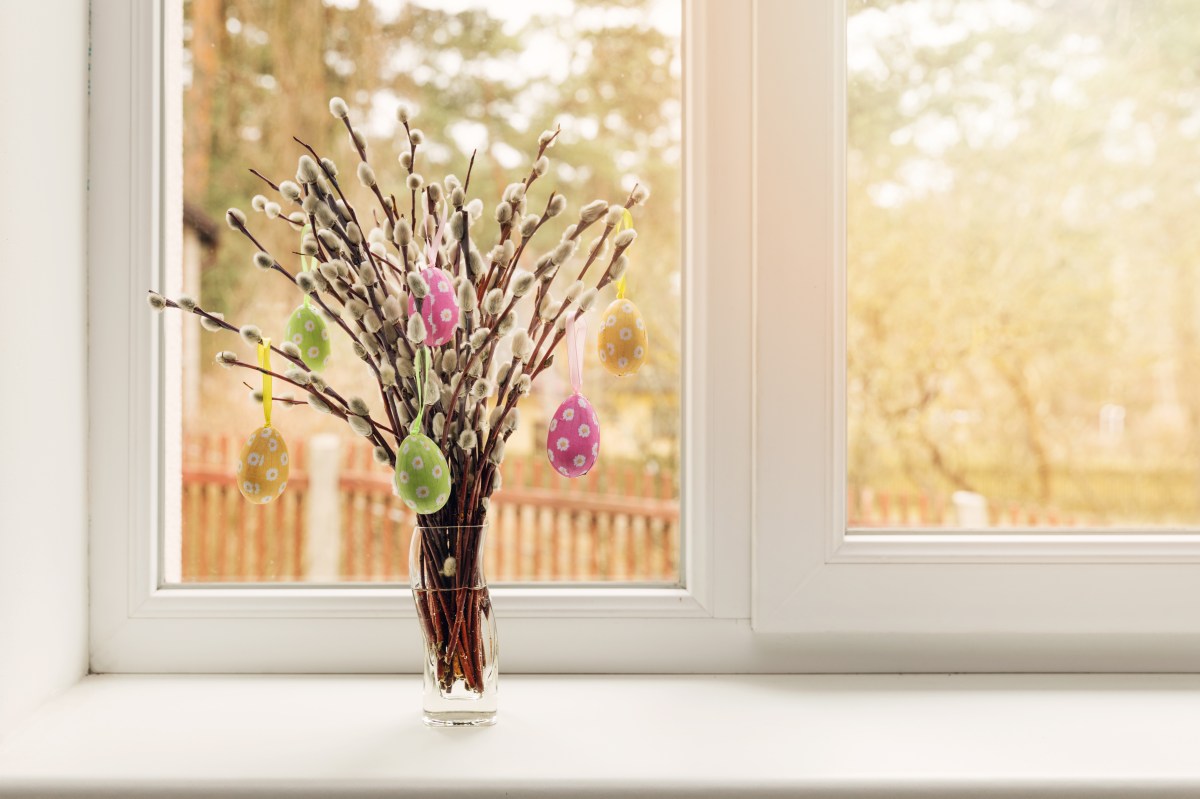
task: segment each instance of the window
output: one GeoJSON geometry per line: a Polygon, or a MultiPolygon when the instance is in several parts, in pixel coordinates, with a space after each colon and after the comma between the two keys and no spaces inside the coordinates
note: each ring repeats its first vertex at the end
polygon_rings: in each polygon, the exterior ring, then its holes
{"type": "Polygon", "coordinates": [[[1171,4],[977,2],[961,4],[855,1],[847,5],[847,519],[850,528],[970,527],[1123,528],[1139,530],[1196,526],[1198,517],[1197,396],[1189,387],[1197,356],[1196,240],[1190,232],[1200,206],[1200,174],[1191,166],[1200,124],[1191,53],[1200,38],[1193,9],[1171,4]]]}
{"type": "MultiPolygon", "coordinates": [[[[105,467],[95,470],[94,500],[92,665],[95,671],[260,670],[274,671],[415,670],[418,637],[409,593],[401,584],[361,580],[388,576],[377,568],[338,575],[357,584],[185,582],[172,569],[186,560],[187,540],[163,532],[183,528],[183,480],[172,477],[172,465],[184,463],[179,412],[188,383],[171,372],[185,346],[162,317],[147,318],[140,294],[149,285],[177,295],[185,275],[166,266],[204,251],[214,231],[182,206],[182,154],[183,86],[188,67],[178,46],[186,17],[182,3],[158,7],[101,6],[93,10],[93,103],[107,112],[92,117],[92,273],[91,297],[93,365],[113,375],[96,390],[92,421],[105,467]],[[182,218],[191,239],[179,237],[182,218]]],[[[637,406],[637,397],[619,396],[638,423],[664,442],[652,456],[679,459],[679,517],[687,542],[678,548],[679,578],[650,584],[499,586],[492,595],[503,624],[506,670],[629,670],[693,668],[705,660],[732,663],[739,659],[726,644],[748,645],[749,569],[750,283],[729,284],[709,264],[746,262],[750,220],[723,207],[749,207],[749,9],[699,7],[687,3],[679,31],[681,86],[652,88],[682,94],[678,107],[666,106],[667,134],[674,113],[682,135],[656,143],[658,160],[644,167],[660,175],[678,174],[683,194],[662,207],[665,263],[647,271],[666,282],[667,324],[679,324],[678,378],[680,410],[637,406]],[[722,185],[721,204],[709,200],[706,185],[722,185]],[[684,264],[678,284],[670,278],[684,264]]],[[[580,16],[615,26],[658,5],[623,4],[627,9],[580,16]]],[[[237,35],[260,40],[243,13],[237,35]]],[[[369,108],[372,98],[346,95],[358,107],[369,108]]],[[[255,3],[226,3],[227,7],[253,12],[255,3]]],[[[326,14],[347,13],[346,4],[329,4],[326,14]]],[[[374,13],[375,6],[359,4],[360,14],[374,13]]],[[[252,415],[247,401],[233,412],[252,415]]]]}
{"type": "MultiPolygon", "coordinates": [[[[863,467],[885,468],[896,452],[864,446],[863,374],[873,371],[859,359],[880,358],[908,397],[916,394],[899,354],[919,333],[901,329],[872,345],[863,329],[874,321],[863,295],[874,267],[889,286],[875,302],[907,303],[909,292],[930,302],[921,324],[953,315],[954,290],[935,288],[952,275],[978,291],[980,308],[966,324],[993,317],[1013,287],[970,282],[966,265],[938,272],[942,258],[992,266],[995,252],[1023,235],[1021,253],[1061,249],[1054,270],[1020,266],[1033,285],[1051,275],[1067,283],[1031,290],[1027,336],[1046,338],[1028,350],[1048,364],[1068,348],[1088,346],[1076,336],[1054,344],[1054,320],[1036,304],[1084,292],[1076,304],[1098,302],[1091,294],[1122,280],[1121,247],[1095,255],[1096,213],[1143,231],[1175,216],[1140,188],[1156,174],[1123,161],[1154,145],[1156,123],[1172,141],[1186,135],[1183,95],[1153,80],[1140,101],[1160,108],[1149,130],[1117,93],[1138,91],[1137,79],[1086,89],[1077,73],[1088,62],[1153,50],[1164,80],[1186,88],[1157,37],[1180,35],[1180,28],[1111,4],[1077,4],[1060,20],[1058,4],[928,2],[797,4],[761,2],[755,62],[758,72],[803,75],[797,86],[757,82],[756,157],[797,189],[785,204],[761,181],[755,186],[758,230],[788,230],[788,236],[757,236],[757,423],[755,627],[762,632],[798,634],[814,646],[827,646],[826,667],[874,670],[1080,670],[1178,667],[1186,658],[1183,635],[1195,634],[1196,620],[1178,610],[1196,602],[1198,538],[1191,529],[1155,530],[1171,514],[1117,513],[1068,530],[1028,526],[994,530],[956,521],[936,531],[891,520],[880,528],[850,523],[849,485],[863,467]],[[1044,58],[1039,74],[1057,58],[1055,43],[1089,50],[1048,81],[1052,102],[1041,111],[1061,114],[1062,136],[1088,120],[1101,142],[1073,141],[1092,168],[1072,174],[1032,153],[1021,160],[994,148],[977,157],[956,151],[965,185],[945,180],[944,166],[920,149],[949,147],[951,119],[999,110],[1009,89],[991,86],[971,102],[927,104],[960,69],[974,69],[974,46],[987,37],[1013,50],[994,65],[996,81],[1016,79],[1006,71],[1044,58]],[[989,227],[1022,207],[992,190],[979,195],[991,218],[937,209],[969,190],[972,178],[1027,180],[1040,162],[1057,177],[1036,203],[1061,201],[1055,215],[1041,214],[1047,234],[1034,236],[1034,227],[989,227]],[[1101,180],[1106,191],[1082,203],[1066,201],[1075,182],[1101,180]],[[963,247],[965,214],[995,247],[963,247]],[[1102,91],[1092,119],[1070,99],[1085,90],[1102,91]],[[890,104],[872,81],[886,70],[902,97],[890,104]],[[1098,257],[1106,267],[1073,287],[1067,278],[1098,257]],[[1078,222],[1091,226],[1068,251],[1059,237],[1078,222]],[[899,69],[906,53],[938,64],[922,81],[920,63],[899,69]],[[895,245],[920,238],[940,241],[916,254],[895,245]],[[1121,205],[1149,203],[1139,215],[1121,205]],[[906,258],[925,261],[903,269],[906,258]]],[[[1133,342],[1117,343],[1104,358],[1053,375],[1068,389],[1040,412],[1084,420],[1095,436],[1081,435],[1079,452],[1091,455],[1131,419],[1103,406],[1128,404],[1108,398],[1122,383],[1105,383],[1086,372],[1121,365],[1133,342]]],[[[940,447],[956,446],[952,405],[932,433],[940,447]]],[[[1106,326],[1123,316],[1121,294],[1111,304],[1087,305],[1107,313],[1088,322],[1106,326]]],[[[947,328],[931,344],[936,347],[981,341],[947,328]]],[[[987,147],[1024,133],[1023,122],[1000,125],[987,147]]],[[[1012,339],[992,338],[993,329],[981,331],[982,342],[1004,355],[1012,339]]],[[[1002,425],[1014,394],[987,409],[1002,425]]],[[[1156,247],[1186,246],[1186,234],[1157,240],[1156,247]]],[[[1018,93],[1045,83],[1040,77],[1015,84],[1018,93]]],[[[1124,302],[1154,291],[1144,281],[1124,302]]],[[[1170,323],[1155,318],[1143,330],[1164,330],[1170,323]]],[[[1160,286],[1172,286],[1172,273],[1159,271],[1160,286]]],[[[1024,482],[1037,468],[1007,476],[1024,482]]],[[[1014,100],[1013,115],[1034,113],[1014,100]]],[[[960,128],[958,148],[972,146],[960,128]]],[[[906,429],[920,445],[921,428],[906,429]]]]}
{"type": "MultiPolygon", "coordinates": [[[[681,514],[686,531],[683,586],[504,586],[494,592],[509,671],[795,671],[1122,670],[1188,668],[1200,618],[1179,611],[1200,604],[1200,537],[1188,529],[1099,527],[982,529],[956,524],[936,529],[852,526],[847,515],[853,385],[848,364],[856,248],[851,214],[848,19],[870,6],[761,0],[755,4],[686,3],[682,29],[683,119],[682,261],[691,277],[682,286],[681,514]]],[[[173,505],[162,464],[180,461],[162,436],[161,366],[166,359],[139,295],[162,265],[167,210],[159,122],[180,118],[177,93],[163,91],[159,44],[172,21],[103,5],[94,9],[93,101],[109,112],[93,116],[91,247],[94,256],[90,303],[93,369],[112,375],[93,399],[94,456],[105,468],[93,470],[93,666],[94,670],[415,671],[415,625],[404,589],[386,585],[163,585],[160,534],[173,505]]],[[[1098,435],[1133,429],[1133,404],[1105,398],[1127,412],[1094,408],[1098,435]]]]}
{"type": "MultiPolygon", "coordinates": [[[[247,210],[257,238],[283,261],[298,262],[299,234],[250,211],[250,196],[261,193],[280,199],[249,167],[281,181],[295,172],[299,136],[348,172],[357,158],[324,99],[345,95],[384,190],[402,194],[406,173],[395,157],[407,146],[393,112],[401,99],[417,109],[413,124],[427,137],[415,167],[428,183],[466,174],[474,151],[469,196],[487,204],[471,235],[484,253],[496,241],[492,211],[506,185],[527,175],[541,130],[563,129],[549,155],[551,171],[530,190],[531,209],[557,191],[572,205],[537,234],[525,265],[554,245],[581,205],[597,197],[620,201],[639,183],[652,189],[652,203],[636,210],[639,239],[631,251],[630,298],[642,298],[654,357],[635,378],[613,379],[596,360],[596,323],[586,346],[587,394],[603,419],[604,454],[588,476],[572,481],[555,474],[544,454],[547,422],[568,390],[565,352],[521,404],[521,424],[506,446],[501,487],[489,512],[487,568],[492,582],[565,581],[675,585],[681,581],[680,469],[681,165],[680,1],[560,3],[552,7],[490,2],[307,2],[282,12],[266,2],[184,2],[182,40],[167,39],[165,46],[182,46],[182,183],[166,187],[182,193],[182,286],[204,307],[241,324],[253,321],[277,339],[299,295],[279,276],[248,268],[252,247],[220,221],[230,205],[247,210]]],[[[414,515],[394,494],[390,470],[373,463],[370,444],[332,417],[277,404],[276,424],[287,436],[292,460],[288,488],[276,502],[258,507],[241,500],[230,464],[260,415],[243,384],[252,374],[221,369],[213,360],[220,349],[252,354],[233,334],[205,335],[193,318],[166,320],[182,337],[178,376],[169,358],[167,380],[182,380],[180,524],[165,531],[181,561],[166,563],[168,582],[404,582],[414,515]],[[319,480],[308,479],[314,462],[322,464],[319,480]]],[[[323,376],[343,395],[377,404],[379,388],[335,328],[333,357],[323,376]]],[[[352,201],[374,200],[351,179],[342,181],[352,201]]],[[[565,291],[573,264],[558,277],[553,295],[565,291]]],[[[532,313],[532,298],[516,308],[523,319],[532,313]]],[[[613,300],[609,287],[592,318],[613,300]]]]}

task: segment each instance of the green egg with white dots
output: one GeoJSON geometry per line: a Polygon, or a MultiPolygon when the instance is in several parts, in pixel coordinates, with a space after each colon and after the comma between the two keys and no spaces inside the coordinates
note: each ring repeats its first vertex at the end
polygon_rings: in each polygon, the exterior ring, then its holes
{"type": "Polygon", "coordinates": [[[325,368],[331,349],[330,336],[326,321],[317,311],[302,304],[294,310],[287,323],[286,332],[287,339],[299,348],[303,362],[313,371],[320,371],[325,368]]]}
{"type": "Polygon", "coordinates": [[[448,502],[451,485],[448,465],[441,451],[433,440],[421,433],[413,433],[404,439],[397,454],[395,482],[398,493],[407,506],[420,514],[430,514],[439,510],[448,502]]]}

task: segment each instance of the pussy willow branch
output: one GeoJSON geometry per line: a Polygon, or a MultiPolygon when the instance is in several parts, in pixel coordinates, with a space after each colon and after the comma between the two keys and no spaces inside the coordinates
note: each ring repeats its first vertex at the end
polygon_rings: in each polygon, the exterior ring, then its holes
{"type": "Polygon", "coordinates": [[[517,267],[518,263],[528,244],[550,217],[549,212],[550,205],[558,193],[552,191],[546,203],[545,208],[536,225],[528,237],[524,237],[521,243],[517,248],[511,261],[505,269],[501,282],[506,283],[510,280],[517,267]]]}
{"type": "MultiPolygon", "coordinates": [[[[531,319],[519,329],[530,338],[528,355],[519,358],[499,349],[501,322],[523,305],[511,288],[521,261],[548,220],[558,194],[552,191],[540,216],[514,248],[510,243],[525,221],[530,189],[546,170],[539,163],[562,130],[557,129],[541,137],[527,176],[503,193],[511,208],[479,273],[471,272],[471,258],[483,257],[472,244],[473,217],[466,200],[476,156],[473,152],[462,188],[463,198],[452,205],[450,183],[445,184],[444,202],[427,186],[410,189],[410,216],[399,216],[396,199],[361,169],[360,177],[382,210],[384,222],[375,210],[362,219],[347,196],[331,163],[300,138],[294,139],[317,164],[317,172],[297,173],[299,193],[253,169],[251,173],[281,195],[288,213],[275,214],[296,233],[307,220],[315,245],[314,288],[307,294],[327,320],[339,327],[374,374],[387,417],[386,424],[361,416],[371,427],[370,439],[395,459],[386,437],[390,435],[398,446],[409,419],[416,417],[415,345],[408,337],[407,301],[412,293],[405,276],[422,268],[443,212],[462,228],[432,251],[434,265],[446,265],[459,292],[463,280],[471,282],[478,306],[462,309],[461,322],[448,344],[430,349],[429,395],[421,432],[435,433],[452,468],[454,501],[431,519],[483,522],[489,497],[499,481],[500,445],[513,435],[512,412],[532,381],[549,367],[563,338],[562,316],[580,307],[582,292],[575,290],[548,314],[544,308],[558,274],[574,254],[536,270],[530,290],[520,292],[532,299],[531,319]],[[484,379],[497,384],[480,399],[474,385],[484,379]],[[489,329],[472,347],[472,333],[481,326],[489,329]],[[499,290],[502,301],[489,300],[485,310],[484,302],[491,290],[499,290]],[[472,440],[461,437],[465,430],[475,431],[472,440]],[[364,221],[375,222],[371,232],[363,228],[364,221]]],[[[336,418],[349,419],[350,404],[322,380],[320,389],[277,375],[281,379],[324,401],[336,418]]],[[[271,259],[271,268],[299,287],[301,280],[273,257],[243,223],[241,214],[228,214],[228,222],[271,259]]],[[[606,219],[605,229],[593,244],[575,279],[582,282],[602,255],[617,226],[606,219]]],[[[419,140],[405,119],[408,177],[416,175],[419,140]]],[[[363,165],[370,163],[364,143],[347,115],[339,116],[363,165]]],[[[565,240],[574,243],[604,215],[582,214],[565,240]]],[[[627,245],[615,249],[593,290],[605,288],[627,245]]],[[[239,329],[199,308],[194,311],[233,333],[239,329]]],[[[302,359],[287,356],[274,344],[271,349],[301,370],[308,371],[302,359]]],[[[460,604],[454,619],[454,631],[465,628],[460,604]]],[[[263,372],[253,364],[237,361],[228,364],[263,372]]],[[[631,208],[636,187],[624,207],[631,208]]],[[[419,314],[425,300],[414,303],[419,314]]]]}
{"type": "MultiPolygon", "coordinates": [[[[409,145],[409,163],[407,169],[407,174],[411,176],[415,172],[416,166],[416,156],[417,144],[413,141],[411,129],[408,121],[406,120],[402,123],[404,128],[407,141],[409,145]]],[[[411,199],[410,214],[415,236],[416,228],[416,189],[410,189],[411,199]]]]}
{"type": "Polygon", "coordinates": [[[263,181],[275,191],[279,192],[279,186],[255,169],[250,167],[249,171],[254,175],[263,181]]]}
{"type": "MultiPolygon", "coordinates": [[[[289,396],[272,396],[272,401],[279,404],[287,406],[306,405],[307,403],[301,400],[297,400],[289,396]]],[[[258,391],[247,382],[243,381],[244,386],[252,391],[258,391]]]]}
{"type": "MultiPolygon", "coordinates": [[[[507,241],[511,234],[512,227],[521,223],[515,208],[508,222],[501,225],[499,244],[503,245],[507,241]]],[[[486,273],[486,277],[479,288],[480,297],[492,287],[491,280],[500,265],[500,261],[492,261],[486,273]]],[[[533,162],[535,165],[562,131],[560,126],[545,142],[539,142],[539,148],[533,162]]],[[[532,166],[530,172],[523,182],[524,190],[527,195],[529,189],[539,176],[536,169],[532,166]]],[[[506,281],[498,279],[497,286],[506,281]]]]}
{"type": "MultiPolygon", "coordinates": [[[[547,361],[564,337],[565,331],[555,329],[558,321],[572,303],[564,301],[551,320],[543,322],[535,311],[527,332],[532,336],[541,331],[528,364],[539,364],[531,370],[528,365],[522,373],[530,375],[531,381],[548,365],[547,361]],[[551,331],[557,332],[539,362],[539,356],[551,331]]],[[[498,391],[497,402],[503,409],[497,421],[496,428],[501,428],[519,397],[515,391],[516,379],[506,381],[509,393],[508,398],[498,391]]],[[[605,241],[616,225],[606,225],[599,244],[595,247],[575,279],[582,281],[589,267],[598,256],[605,241]]],[[[629,245],[616,248],[605,271],[597,283],[596,290],[604,288],[611,280],[611,269],[629,245]]],[[[624,206],[627,210],[633,207],[638,186],[634,185],[624,206]]],[[[538,304],[542,298],[541,289],[550,285],[548,280],[539,289],[538,304]]],[[[577,238],[581,231],[578,227],[572,238],[577,238]]],[[[494,430],[488,445],[493,443],[495,437],[494,430]]],[[[581,221],[580,228],[587,227],[581,221]]]]}
{"type": "MultiPolygon", "coordinates": [[[[197,305],[191,313],[206,319],[222,328],[235,334],[239,334],[240,328],[209,312],[197,305]]],[[[270,347],[271,351],[299,367],[307,369],[302,360],[288,355],[272,343],[270,347]]],[[[161,296],[167,307],[189,313],[179,306],[177,302],[159,294],[161,296]]],[[[158,294],[151,290],[150,294],[158,294]]]]}
{"type": "MultiPolygon", "coordinates": [[[[385,386],[379,369],[370,361],[370,365],[376,374],[385,411],[394,430],[402,429],[396,411],[394,400],[385,386]]],[[[370,258],[371,268],[375,275],[377,284],[381,284],[386,299],[387,291],[386,274],[379,270],[368,246],[360,249],[370,258]]],[[[381,328],[375,336],[389,363],[394,362],[395,354],[381,328]]],[[[366,296],[375,312],[381,320],[385,317],[372,285],[365,286],[366,296]]],[[[324,251],[320,238],[316,237],[319,259],[328,264],[328,257],[320,258],[324,251]]],[[[341,236],[353,253],[357,249],[344,232],[339,230],[341,236]]],[[[308,214],[309,222],[312,230],[317,230],[317,222],[313,214],[308,214]]],[[[360,321],[359,325],[366,335],[371,334],[360,321]]]]}
{"type": "MultiPolygon", "coordinates": [[[[265,370],[255,365],[235,359],[226,363],[277,377],[284,382],[300,388],[324,402],[330,410],[330,414],[345,421],[350,414],[348,402],[334,389],[326,384],[325,388],[319,390],[311,385],[303,385],[283,375],[265,370]]],[[[230,332],[239,333],[241,329],[196,305],[191,312],[230,332]]],[[[377,430],[373,438],[374,442],[388,451],[390,459],[394,459],[394,453],[386,441],[378,431],[383,430],[395,436],[395,430],[368,417],[363,417],[377,430]]],[[[311,372],[301,359],[291,356],[272,343],[269,349],[298,368],[310,374],[311,372]]],[[[184,311],[176,301],[162,297],[166,307],[184,311]]]]}
{"type": "MultiPolygon", "coordinates": [[[[229,366],[235,366],[255,371],[264,375],[268,375],[294,386],[324,401],[321,392],[311,386],[300,383],[274,371],[240,360],[234,359],[226,362],[229,366]]],[[[349,416],[358,416],[368,422],[376,431],[376,435],[371,438],[379,439],[376,443],[382,446],[386,444],[378,431],[385,431],[395,436],[396,431],[367,415],[353,414],[348,411],[344,412],[330,404],[330,414],[346,422],[349,416]]]]}

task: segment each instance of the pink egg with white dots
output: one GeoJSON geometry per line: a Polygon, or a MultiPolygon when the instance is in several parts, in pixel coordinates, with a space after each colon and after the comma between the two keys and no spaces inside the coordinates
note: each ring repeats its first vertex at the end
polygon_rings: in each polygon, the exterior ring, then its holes
{"type": "MultiPolygon", "coordinates": [[[[421,312],[427,331],[424,344],[428,346],[438,346],[450,341],[459,324],[460,311],[452,279],[446,272],[439,268],[434,267],[423,269],[420,273],[429,287],[429,292],[422,301],[421,312]]],[[[408,302],[408,312],[411,317],[416,311],[416,300],[410,295],[408,302]]]]}
{"type": "Polygon", "coordinates": [[[600,442],[600,427],[594,407],[580,393],[575,393],[564,401],[557,409],[549,424],[547,438],[547,456],[552,466],[559,474],[569,478],[581,477],[590,470],[598,458],[600,442]]]}

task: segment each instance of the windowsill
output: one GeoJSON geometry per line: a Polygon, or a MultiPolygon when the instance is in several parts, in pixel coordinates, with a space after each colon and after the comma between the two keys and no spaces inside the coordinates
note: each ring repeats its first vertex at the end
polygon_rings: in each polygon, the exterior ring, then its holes
{"type": "Polygon", "coordinates": [[[0,796],[328,796],[584,795],[893,795],[900,790],[919,796],[1095,795],[1100,786],[1115,795],[1194,795],[1200,791],[1200,761],[1193,746],[1200,713],[1200,676],[503,676],[500,719],[494,729],[428,730],[419,722],[419,679],[412,676],[100,676],[87,679],[42,709],[0,745],[0,796]]]}

